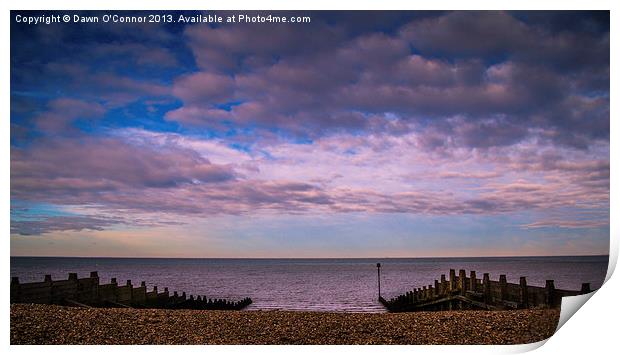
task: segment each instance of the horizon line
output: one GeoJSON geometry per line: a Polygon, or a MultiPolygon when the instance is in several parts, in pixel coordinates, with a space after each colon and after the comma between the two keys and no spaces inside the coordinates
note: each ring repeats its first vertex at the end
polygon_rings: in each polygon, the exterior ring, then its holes
{"type": "Polygon", "coordinates": [[[314,259],[419,259],[442,258],[522,258],[545,257],[589,257],[604,256],[609,257],[609,253],[607,254],[578,254],[556,255],[517,255],[475,256],[404,256],[392,257],[388,256],[366,257],[179,257],[157,256],[59,256],[41,255],[37,256],[27,255],[10,255],[10,258],[16,257],[31,258],[105,258],[128,259],[232,259],[280,259],[284,260],[297,259],[301,260],[314,259]]]}

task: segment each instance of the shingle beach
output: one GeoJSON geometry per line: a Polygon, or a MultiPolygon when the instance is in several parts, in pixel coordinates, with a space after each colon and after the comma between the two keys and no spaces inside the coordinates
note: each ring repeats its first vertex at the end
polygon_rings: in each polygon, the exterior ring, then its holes
{"type": "Polygon", "coordinates": [[[10,330],[11,344],[516,344],[536,342],[552,336],[559,320],[559,310],[553,309],[506,311],[463,311],[396,313],[347,313],[268,311],[216,311],[67,307],[48,305],[13,304],[11,308],[10,330]]]}

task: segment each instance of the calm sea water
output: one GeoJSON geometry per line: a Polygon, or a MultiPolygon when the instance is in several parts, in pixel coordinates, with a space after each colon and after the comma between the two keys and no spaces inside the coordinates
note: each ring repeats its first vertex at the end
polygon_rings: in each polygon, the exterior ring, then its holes
{"type": "Polygon", "coordinates": [[[237,299],[250,296],[254,302],[247,310],[270,309],[357,312],[384,312],[377,300],[377,275],[376,262],[382,262],[381,290],[384,297],[391,297],[421,286],[432,284],[443,273],[447,275],[450,268],[457,269],[475,270],[480,278],[484,272],[490,272],[492,280],[497,280],[500,274],[506,274],[509,282],[518,283],[520,276],[526,276],[529,285],[544,286],[546,279],[554,279],[556,288],[579,290],[582,282],[590,282],[593,289],[600,288],[606,274],[608,256],[583,256],[579,257],[509,257],[487,258],[410,258],[368,259],[178,259],[156,258],[66,258],[44,257],[11,257],[11,276],[18,276],[21,282],[42,281],[45,274],[51,274],[54,279],[66,279],[69,272],[77,272],[79,277],[87,277],[91,271],[98,271],[102,283],[107,283],[115,276],[120,284],[129,278],[135,286],[145,280],[149,290],[154,284],[161,288],[168,287],[171,292],[176,291],[216,298],[237,299]]]}

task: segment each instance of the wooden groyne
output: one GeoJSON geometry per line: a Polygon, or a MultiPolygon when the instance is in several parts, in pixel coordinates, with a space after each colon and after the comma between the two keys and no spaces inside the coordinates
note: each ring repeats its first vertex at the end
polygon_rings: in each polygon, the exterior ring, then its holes
{"type": "Polygon", "coordinates": [[[145,282],[141,282],[140,286],[134,287],[129,279],[124,286],[117,283],[116,278],[112,278],[110,284],[99,284],[100,279],[97,272],[91,272],[90,277],[78,279],[77,273],[69,273],[68,280],[52,280],[51,275],[46,275],[43,282],[21,283],[17,277],[11,278],[10,299],[11,303],[57,304],[62,305],[90,307],[120,307],[143,308],[194,309],[240,310],[253,302],[249,297],[238,301],[232,301],[221,299],[208,299],[204,296],[197,296],[191,295],[187,297],[184,291],[180,296],[176,291],[171,295],[167,287],[160,293],[155,285],[152,290],[148,291],[145,282]]]}
{"type": "Polygon", "coordinates": [[[390,312],[452,310],[457,309],[478,309],[493,310],[539,308],[555,308],[560,306],[562,297],[567,296],[574,296],[591,292],[589,283],[583,283],[580,291],[574,291],[555,289],[553,280],[546,280],[546,287],[528,286],[525,277],[520,277],[519,284],[508,283],[505,275],[500,275],[499,281],[490,280],[489,273],[484,273],[482,279],[477,278],[475,271],[471,271],[468,278],[465,270],[460,269],[457,277],[454,269],[450,269],[448,280],[445,275],[441,275],[440,280],[435,280],[434,284],[415,289],[397,297],[387,300],[379,295],[379,300],[390,312]]]}

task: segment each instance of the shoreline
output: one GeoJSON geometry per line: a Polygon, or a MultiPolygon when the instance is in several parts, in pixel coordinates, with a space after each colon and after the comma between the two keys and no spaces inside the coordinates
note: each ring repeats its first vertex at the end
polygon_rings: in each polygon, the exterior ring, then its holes
{"type": "Polygon", "coordinates": [[[541,341],[553,335],[559,320],[559,309],[520,310],[510,311],[453,311],[398,313],[362,313],[283,311],[222,311],[98,308],[82,308],[34,304],[11,304],[10,341],[11,345],[22,344],[226,344],[234,345],[261,344],[285,345],[294,344],[400,344],[404,345],[441,344],[521,344],[541,341]]]}

